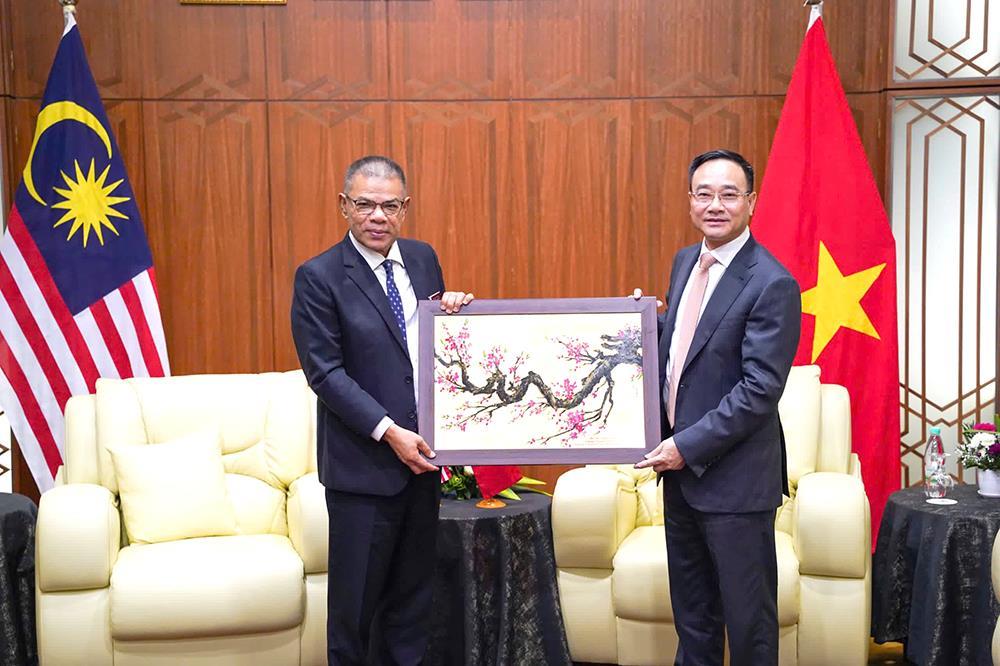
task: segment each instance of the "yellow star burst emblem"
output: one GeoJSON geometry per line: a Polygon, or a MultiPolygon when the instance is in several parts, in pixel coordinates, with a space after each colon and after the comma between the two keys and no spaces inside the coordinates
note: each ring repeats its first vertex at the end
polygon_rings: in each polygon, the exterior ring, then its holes
{"type": "Polygon", "coordinates": [[[63,199],[51,207],[68,211],[53,226],[58,227],[68,222],[73,221],[67,236],[67,242],[82,228],[83,232],[82,237],[83,247],[87,246],[91,231],[95,232],[101,245],[104,245],[103,227],[109,229],[116,235],[120,235],[109,218],[114,217],[128,220],[129,218],[114,208],[115,205],[130,200],[130,197],[110,196],[124,180],[123,178],[105,187],[105,181],[110,168],[110,163],[96,179],[95,176],[95,164],[92,158],[86,177],[82,172],[79,163],[74,159],[76,180],[74,180],[61,171],[62,176],[69,189],[53,188],[63,199]]]}
{"type": "Polygon", "coordinates": [[[860,302],[885,267],[885,263],[845,276],[840,270],[824,243],[820,242],[817,282],[816,286],[802,293],[802,311],[816,317],[812,349],[812,363],[816,360],[839,330],[844,327],[880,340],[879,335],[860,302]]]}

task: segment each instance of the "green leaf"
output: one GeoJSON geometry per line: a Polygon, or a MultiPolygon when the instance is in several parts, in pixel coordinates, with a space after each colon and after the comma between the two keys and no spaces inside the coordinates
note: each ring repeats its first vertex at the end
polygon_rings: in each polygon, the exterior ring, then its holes
{"type": "Polygon", "coordinates": [[[498,493],[498,496],[508,499],[513,500],[520,501],[521,498],[511,489],[513,488],[509,488],[498,493]]]}
{"type": "Polygon", "coordinates": [[[542,494],[547,496],[552,497],[552,493],[542,490],[536,487],[527,486],[523,486],[519,484],[515,484],[510,488],[515,489],[521,492],[526,492],[531,493],[542,494]]]}
{"type": "Polygon", "coordinates": [[[523,477],[513,485],[520,485],[524,486],[529,485],[546,485],[546,483],[542,481],[535,479],[527,477],[523,477]]]}

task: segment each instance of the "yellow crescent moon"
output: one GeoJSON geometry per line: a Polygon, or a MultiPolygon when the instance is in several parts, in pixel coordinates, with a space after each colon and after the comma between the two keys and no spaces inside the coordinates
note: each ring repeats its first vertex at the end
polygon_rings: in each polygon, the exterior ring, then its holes
{"type": "Polygon", "coordinates": [[[95,132],[105,145],[109,160],[112,155],[111,141],[107,131],[97,118],[88,110],[72,101],[62,101],[50,104],[42,109],[37,119],[36,130],[23,175],[24,184],[29,194],[42,205],[48,205],[39,195],[34,185],[32,174],[32,163],[36,148],[41,136],[47,129],[60,122],[68,120],[73,120],[81,123],[95,132]]]}

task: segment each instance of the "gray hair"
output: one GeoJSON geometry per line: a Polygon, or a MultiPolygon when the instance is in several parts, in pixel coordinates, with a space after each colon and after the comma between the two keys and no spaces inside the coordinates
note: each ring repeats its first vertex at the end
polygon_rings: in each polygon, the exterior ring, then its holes
{"type": "Polygon", "coordinates": [[[397,179],[402,183],[404,196],[406,192],[406,179],[402,168],[394,161],[387,157],[376,155],[369,155],[356,160],[347,168],[344,178],[344,193],[349,192],[353,178],[359,173],[364,176],[388,179],[397,179]]]}

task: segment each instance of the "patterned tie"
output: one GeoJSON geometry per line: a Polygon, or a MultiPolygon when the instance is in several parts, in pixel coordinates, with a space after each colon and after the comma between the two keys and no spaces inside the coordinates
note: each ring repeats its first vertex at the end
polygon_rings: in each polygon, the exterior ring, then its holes
{"type": "Polygon", "coordinates": [[[407,344],[407,339],[405,321],[400,294],[393,278],[392,265],[392,260],[385,260],[382,264],[386,277],[386,288],[389,304],[401,332],[404,346],[407,344]]]}
{"type": "Polygon", "coordinates": [[[679,335],[676,352],[676,357],[672,359],[669,399],[667,406],[667,415],[672,426],[675,422],[675,410],[680,378],[699,318],[708,282],[708,270],[717,261],[711,253],[705,253],[700,256],[699,263],[694,272],[694,279],[685,306],[679,326],[679,335]]]}

